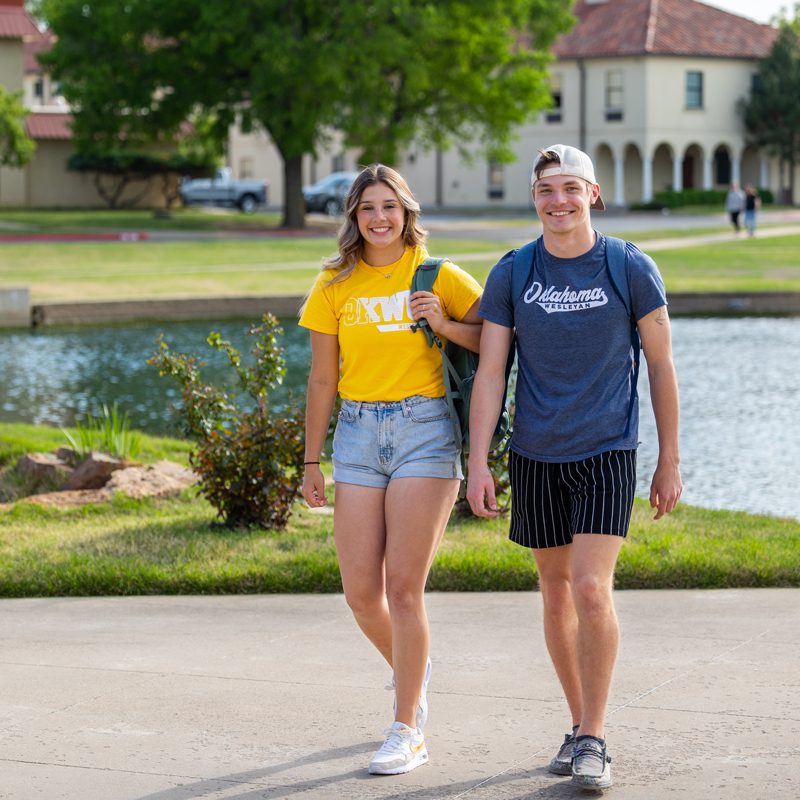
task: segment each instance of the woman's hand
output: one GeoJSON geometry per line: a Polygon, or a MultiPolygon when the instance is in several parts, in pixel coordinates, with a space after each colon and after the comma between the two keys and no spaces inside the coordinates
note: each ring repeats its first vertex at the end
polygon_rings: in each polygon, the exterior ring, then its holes
{"type": "Polygon", "coordinates": [[[410,295],[410,307],[412,318],[418,320],[424,317],[427,320],[430,327],[435,333],[440,333],[446,321],[442,309],[441,302],[438,296],[430,292],[422,291],[417,291],[410,295]]]}
{"type": "Polygon", "coordinates": [[[301,491],[304,498],[310,507],[315,508],[323,507],[327,505],[327,498],[325,492],[325,479],[320,467],[318,464],[310,464],[305,466],[304,474],[301,491]]]}

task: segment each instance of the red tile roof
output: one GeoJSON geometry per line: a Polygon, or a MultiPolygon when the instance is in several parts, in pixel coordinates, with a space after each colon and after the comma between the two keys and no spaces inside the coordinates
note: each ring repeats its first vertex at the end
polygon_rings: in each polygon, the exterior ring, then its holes
{"type": "Polygon", "coordinates": [[[767,54],[777,34],[776,29],[692,0],[604,0],[596,1],[578,0],[573,11],[578,20],[574,28],[555,43],[554,52],[561,59],[593,57],[651,55],[728,57],[733,58],[762,58],[767,54]]]}
{"type": "Polygon", "coordinates": [[[34,37],[26,37],[23,44],[24,56],[24,69],[26,74],[35,73],[40,74],[44,71],[38,60],[38,56],[49,51],[52,47],[56,37],[47,31],[34,37]]]}
{"type": "Polygon", "coordinates": [[[32,19],[25,11],[21,2],[16,4],[12,4],[0,1],[0,39],[21,39],[27,36],[39,36],[39,31],[32,19]]]}
{"type": "Polygon", "coordinates": [[[72,136],[71,123],[73,118],[71,114],[63,113],[32,112],[26,117],[25,122],[27,133],[33,140],[70,140],[72,136]]]}

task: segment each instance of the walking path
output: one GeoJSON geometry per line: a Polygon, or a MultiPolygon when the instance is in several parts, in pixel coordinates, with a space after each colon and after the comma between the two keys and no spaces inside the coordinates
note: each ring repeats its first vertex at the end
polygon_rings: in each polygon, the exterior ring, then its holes
{"type": "MultiPolygon", "coordinates": [[[[0,601],[0,798],[18,800],[248,800],[282,798],[401,800],[524,800],[592,797],[543,770],[570,724],[541,637],[541,596],[537,593],[429,594],[433,664],[427,734],[430,763],[405,776],[369,777],[365,767],[391,717],[389,671],[359,633],[341,595],[33,599],[0,601]]],[[[797,797],[797,767],[800,761],[799,589],[699,591],[629,591],[616,594],[623,638],[606,730],[615,774],[614,800],[779,800],[797,797]]]]}

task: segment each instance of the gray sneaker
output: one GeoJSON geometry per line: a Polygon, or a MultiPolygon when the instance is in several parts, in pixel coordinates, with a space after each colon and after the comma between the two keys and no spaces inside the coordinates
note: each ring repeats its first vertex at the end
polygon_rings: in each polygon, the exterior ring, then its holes
{"type": "Polygon", "coordinates": [[[612,785],[611,769],[610,765],[611,759],[607,753],[605,741],[594,736],[580,736],[576,738],[574,753],[572,761],[572,783],[585,788],[596,789],[606,789],[612,785]]]}
{"type": "Polygon", "coordinates": [[[575,735],[579,726],[574,726],[571,733],[564,736],[564,741],[555,756],[550,762],[547,769],[550,773],[560,775],[572,775],[572,761],[575,742],[575,735]]]}

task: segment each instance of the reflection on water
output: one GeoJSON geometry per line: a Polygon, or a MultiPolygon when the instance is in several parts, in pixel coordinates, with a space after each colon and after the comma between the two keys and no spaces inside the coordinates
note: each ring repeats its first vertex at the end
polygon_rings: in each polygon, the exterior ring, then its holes
{"type": "MultiPolygon", "coordinates": [[[[800,318],[760,318],[726,319],[673,319],[673,344],[681,394],[681,444],[685,502],[712,508],[738,509],[800,518],[800,372],[796,366],[800,347],[800,318]]],[[[649,496],[649,484],[657,457],[655,425],[649,403],[646,369],[641,370],[640,478],[638,495],[649,496]]]]}
{"type": "MultiPolygon", "coordinates": [[[[224,355],[212,350],[204,341],[212,329],[218,331],[246,355],[254,341],[247,334],[248,322],[239,320],[222,322],[142,323],[117,327],[67,328],[29,332],[0,333],[0,421],[15,421],[57,425],[69,424],[89,411],[95,412],[103,402],[110,406],[116,400],[121,410],[128,410],[133,426],[151,433],[178,434],[179,426],[173,406],[181,400],[178,384],[170,378],[160,377],[156,368],[146,364],[145,360],[157,350],[157,336],[162,331],[172,351],[198,355],[207,363],[200,372],[204,379],[213,383],[231,381],[231,391],[237,390],[235,376],[224,355]]],[[[286,333],[281,339],[288,370],[283,384],[273,395],[276,406],[286,403],[288,387],[301,388],[306,378],[309,353],[307,332],[290,321],[282,323],[286,333]]]]}
{"type": "MultiPolygon", "coordinates": [[[[729,508],[800,517],[800,431],[798,407],[800,376],[795,364],[800,348],[800,320],[769,318],[715,319],[673,319],[674,346],[682,397],[681,439],[686,502],[713,508],[729,508]]],[[[209,330],[218,330],[240,349],[250,349],[245,321],[219,323],[187,322],[0,333],[0,420],[65,425],[89,410],[117,401],[130,415],[135,427],[155,433],[176,433],[179,426],[171,406],[179,400],[177,385],[143,362],[155,350],[157,333],[163,331],[172,350],[201,354],[208,363],[205,372],[213,382],[232,379],[224,358],[204,345],[209,330]]],[[[303,395],[309,357],[308,335],[291,321],[284,321],[287,368],[286,386],[303,395]]],[[[657,454],[655,428],[648,399],[647,376],[643,368],[640,383],[642,403],[639,494],[646,497],[657,454]]],[[[286,403],[286,387],[274,394],[274,403],[286,403]]]]}

